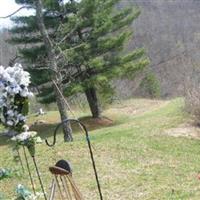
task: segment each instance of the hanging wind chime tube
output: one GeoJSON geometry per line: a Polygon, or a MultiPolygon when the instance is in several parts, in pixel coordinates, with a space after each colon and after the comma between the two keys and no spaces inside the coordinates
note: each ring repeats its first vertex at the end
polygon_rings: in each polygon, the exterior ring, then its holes
{"type": "Polygon", "coordinates": [[[59,197],[62,200],[83,200],[82,194],[80,192],[72,176],[72,170],[70,165],[68,161],[64,160],[60,160],[54,165],[56,166],[49,167],[50,172],[52,173],[53,177],[50,194],[49,196],[49,200],[57,200],[59,195],[59,197]],[[56,188],[58,188],[57,194],[56,192],[56,188]]]}
{"type": "Polygon", "coordinates": [[[86,127],[83,123],[76,119],[67,119],[63,121],[59,124],[57,126],[54,132],[53,139],[53,143],[51,144],[50,145],[47,139],[45,140],[46,144],[50,147],[53,147],[56,143],[56,138],[58,129],[65,123],[71,122],[75,122],[79,124],[80,127],[81,125],[82,130],[84,130],[86,138],[86,139],[88,146],[91,160],[94,172],[95,177],[98,190],[100,200],[103,200],[103,197],[100,184],[95,162],[93,153],[90,140],[89,135],[89,134],[86,127]]]}

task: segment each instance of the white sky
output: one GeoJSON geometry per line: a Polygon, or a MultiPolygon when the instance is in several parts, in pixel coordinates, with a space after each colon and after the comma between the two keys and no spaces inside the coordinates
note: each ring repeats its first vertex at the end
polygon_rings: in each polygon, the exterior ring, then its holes
{"type": "MultiPolygon", "coordinates": [[[[16,4],[15,1],[16,0],[0,0],[0,17],[6,16],[12,13],[17,10],[17,9],[21,7],[21,6],[16,4]]],[[[12,24],[12,23],[9,19],[9,18],[5,19],[0,19],[0,28],[7,28],[11,26],[12,24]]],[[[15,16],[20,15],[27,15],[31,13],[31,10],[30,10],[23,9],[19,11],[15,16]]]]}
{"type": "MultiPolygon", "coordinates": [[[[17,4],[16,5],[15,0],[0,0],[0,17],[3,17],[8,15],[12,13],[21,7],[22,6],[17,4]]],[[[3,28],[7,28],[13,25],[12,24],[12,23],[9,18],[5,19],[0,19],[0,29],[3,28]]],[[[21,10],[16,14],[13,16],[22,15],[29,15],[33,13],[33,11],[24,9],[21,10]]],[[[70,0],[68,0],[63,1],[66,2],[70,0]]],[[[76,0],[79,2],[82,0],[76,0]]]]}

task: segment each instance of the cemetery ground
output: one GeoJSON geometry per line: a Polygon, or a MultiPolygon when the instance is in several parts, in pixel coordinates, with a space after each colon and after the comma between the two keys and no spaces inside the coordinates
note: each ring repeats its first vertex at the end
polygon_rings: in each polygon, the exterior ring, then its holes
{"type": "MultiPolygon", "coordinates": [[[[94,153],[103,194],[105,200],[151,200],[169,200],[187,199],[199,200],[200,196],[200,181],[197,176],[200,170],[200,144],[198,133],[194,134],[190,132],[195,129],[184,128],[184,125],[191,121],[191,117],[184,112],[184,100],[180,98],[166,101],[158,100],[135,99],[121,102],[111,106],[104,111],[102,120],[92,120],[87,117],[88,113],[84,111],[76,111],[76,115],[79,116],[89,129],[90,138],[93,145],[94,153]],[[180,130],[179,134],[176,132],[180,130]]],[[[87,146],[83,133],[73,123],[74,133],[74,143],[63,143],[63,134],[59,134],[54,148],[50,148],[43,143],[37,145],[36,156],[47,193],[48,193],[52,177],[48,169],[49,166],[53,165],[60,159],[64,159],[69,160],[72,165],[74,178],[81,192],[86,200],[98,200],[97,189],[87,146]]],[[[0,136],[0,167],[16,169],[17,173],[14,176],[0,180],[0,192],[4,193],[9,200],[14,196],[16,186],[20,183],[31,189],[29,178],[27,173],[22,172],[20,166],[13,162],[13,158],[11,148],[7,138],[0,136]]],[[[48,138],[49,142],[52,142],[53,131],[56,125],[59,121],[58,112],[52,111],[40,117],[32,116],[29,119],[29,124],[33,124],[38,119],[38,123],[32,126],[32,130],[37,130],[39,134],[43,139],[48,138]]],[[[37,189],[39,189],[39,185],[31,158],[30,159],[31,166],[37,189]]]]}

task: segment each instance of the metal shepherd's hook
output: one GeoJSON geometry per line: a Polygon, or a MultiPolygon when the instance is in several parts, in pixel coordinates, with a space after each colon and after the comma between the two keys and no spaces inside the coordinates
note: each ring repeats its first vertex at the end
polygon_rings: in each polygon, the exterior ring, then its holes
{"type": "Polygon", "coordinates": [[[58,124],[54,132],[53,139],[53,143],[51,144],[50,145],[46,138],[46,141],[45,139],[46,144],[50,147],[53,147],[56,143],[56,138],[58,129],[64,124],[70,122],[75,122],[79,124],[84,131],[85,133],[86,139],[88,146],[89,150],[92,163],[94,171],[95,176],[98,189],[100,200],[103,200],[103,196],[101,190],[101,188],[99,180],[97,171],[95,162],[92,149],[90,140],[88,132],[86,126],[80,121],[76,119],[67,119],[58,124]]]}

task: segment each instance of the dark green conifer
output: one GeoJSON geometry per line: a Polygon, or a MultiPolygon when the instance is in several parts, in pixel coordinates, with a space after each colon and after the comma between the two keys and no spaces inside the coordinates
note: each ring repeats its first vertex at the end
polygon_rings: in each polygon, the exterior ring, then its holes
{"type": "MultiPolygon", "coordinates": [[[[144,54],[144,49],[135,49],[127,53],[126,46],[128,42],[132,39],[131,23],[138,17],[140,12],[134,8],[125,8],[117,9],[116,5],[119,3],[119,0],[83,0],[79,3],[73,0],[70,1],[64,5],[62,1],[52,0],[44,0],[44,5],[45,9],[44,16],[45,25],[49,32],[50,37],[55,44],[55,50],[58,56],[59,67],[63,72],[64,93],[68,96],[78,92],[85,92],[93,117],[100,117],[100,110],[97,91],[110,91],[111,85],[110,81],[118,77],[125,76],[133,77],[135,73],[147,66],[148,60],[144,54]]],[[[11,30],[13,34],[12,42],[16,44],[26,44],[26,48],[23,47],[20,52],[29,64],[30,68],[29,70],[32,75],[32,82],[36,85],[40,85],[40,100],[44,103],[49,103],[55,100],[55,96],[50,84],[45,84],[50,81],[51,71],[44,69],[48,64],[47,56],[45,50],[40,34],[39,34],[35,16],[26,17],[16,17],[12,20],[18,25],[11,30]]],[[[35,1],[31,0],[16,0],[17,3],[30,5],[35,1]]]]}

